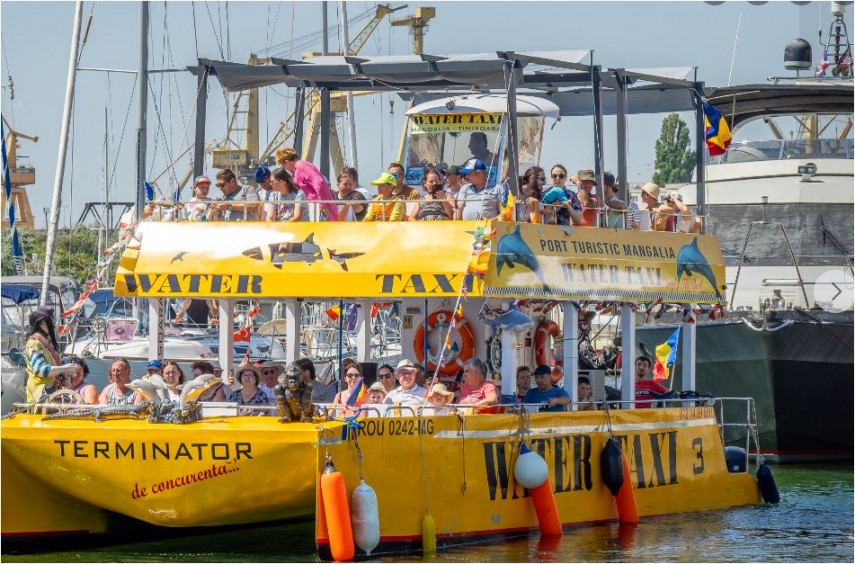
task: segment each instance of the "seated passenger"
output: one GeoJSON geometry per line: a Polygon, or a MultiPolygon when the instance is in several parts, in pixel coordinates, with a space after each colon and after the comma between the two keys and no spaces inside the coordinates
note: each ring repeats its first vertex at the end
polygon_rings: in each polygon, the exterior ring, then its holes
{"type": "Polygon", "coordinates": [[[377,179],[371,182],[371,184],[377,186],[379,195],[375,196],[363,221],[401,221],[405,219],[405,213],[406,209],[404,200],[399,196],[392,196],[397,180],[391,173],[382,173],[377,179]]]}
{"type": "Polygon", "coordinates": [[[377,375],[377,382],[379,382],[383,385],[385,394],[387,394],[395,388],[395,377],[394,373],[395,371],[391,365],[387,364],[383,364],[378,368],[377,375]]]}
{"type": "Polygon", "coordinates": [[[384,403],[386,396],[386,391],[384,386],[381,382],[377,381],[369,387],[366,400],[358,412],[357,416],[362,417],[375,417],[384,415],[387,407],[384,403]]]}
{"type": "Polygon", "coordinates": [[[651,360],[645,356],[640,356],[636,359],[635,366],[636,371],[635,376],[635,399],[637,403],[633,404],[635,408],[647,408],[651,407],[651,401],[638,401],[641,400],[648,400],[653,398],[655,394],[662,394],[667,392],[668,390],[658,382],[646,379],[646,377],[651,367],[651,360]]]}
{"type": "Polygon", "coordinates": [[[170,400],[176,403],[180,400],[180,386],[185,383],[185,376],[183,371],[176,361],[166,360],[162,370],[162,377],[167,386],[170,400]]]}
{"type": "Polygon", "coordinates": [[[408,220],[434,221],[439,220],[449,220],[453,218],[454,210],[454,198],[443,189],[444,180],[440,172],[434,168],[428,166],[424,172],[423,185],[425,193],[422,198],[430,201],[414,204],[408,220]]]}
{"type": "Polygon", "coordinates": [[[521,403],[525,395],[531,387],[531,369],[525,365],[517,367],[516,377],[517,385],[517,403],[521,403]]]}
{"type": "Polygon", "coordinates": [[[311,390],[311,403],[317,403],[324,404],[332,402],[336,393],[336,389],[334,385],[329,385],[317,379],[315,367],[311,359],[307,358],[303,358],[296,361],[296,365],[301,369],[301,376],[302,380],[311,390]]]}
{"type": "Polygon", "coordinates": [[[196,178],[192,187],[193,197],[184,205],[183,209],[179,209],[177,215],[177,220],[185,219],[189,221],[207,221],[208,217],[208,206],[213,200],[209,197],[211,182],[209,177],[202,175],[196,178]]]}
{"type": "Polygon", "coordinates": [[[553,217],[548,219],[559,225],[583,225],[582,206],[579,201],[576,192],[565,185],[568,174],[566,168],[561,164],[555,164],[551,170],[552,186],[544,189],[541,199],[547,210],[552,211],[553,217]]]}
{"type": "Polygon", "coordinates": [[[667,225],[667,217],[658,214],[660,189],[656,183],[652,182],[648,182],[641,188],[641,199],[644,206],[640,211],[640,230],[645,231],[651,230],[660,231],[664,231],[667,225]]]}
{"type": "Polygon", "coordinates": [[[542,168],[535,166],[528,168],[525,172],[519,179],[519,190],[516,204],[514,217],[515,221],[520,222],[542,223],[541,202],[542,192],[545,181],[545,174],[542,168]]]}
{"type": "Polygon", "coordinates": [[[262,213],[260,217],[265,220],[270,220],[270,212],[273,208],[273,203],[279,199],[279,193],[273,189],[272,176],[272,170],[266,165],[261,165],[255,170],[254,175],[255,180],[258,187],[258,193],[259,199],[265,202],[262,206],[262,213]]]}
{"type": "Polygon", "coordinates": [[[618,184],[615,177],[612,173],[606,172],[604,176],[603,196],[606,206],[609,211],[608,216],[607,226],[615,228],[640,229],[640,217],[638,204],[631,198],[628,203],[618,198],[619,194],[618,184]]]}
{"type": "Polygon", "coordinates": [[[534,375],[536,387],[529,390],[523,399],[523,403],[528,404],[546,404],[539,410],[552,412],[567,411],[567,407],[570,403],[569,393],[553,384],[551,379],[552,375],[552,370],[549,366],[541,365],[534,370],[534,375]]]}
{"type": "Polygon", "coordinates": [[[578,379],[578,397],[579,404],[576,410],[583,411],[596,410],[596,406],[594,403],[591,384],[589,378],[581,375],[578,379]]]}
{"type": "Polygon", "coordinates": [[[426,415],[447,415],[452,411],[449,406],[452,402],[454,397],[454,393],[449,391],[444,384],[439,383],[432,386],[428,395],[428,404],[422,412],[426,415]]]}
{"type": "Polygon", "coordinates": [[[130,405],[134,404],[138,394],[127,386],[132,380],[129,362],[123,358],[118,358],[113,361],[110,369],[109,378],[111,382],[101,392],[98,399],[98,403],[102,405],[130,405]]]}
{"type": "Polygon", "coordinates": [[[660,214],[666,215],[666,231],[689,233],[698,233],[700,229],[700,219],[694,216],[693,212],[683,203],[683,198],[681,194],[677,192],[672,192],[667,195],[665,199],[665,203],[659,207],[660,214]]]}
{"type": "Polygon", "coordinates": [[[579,170],[573,180],[577,181],[578,191],[577,195],[582,208],[582,217],[584,221],[583,225],[591,227],[598,227],[598,214],[601,204],[600,199],[592,193],[597,184],[595,175],[593,170],[587,169],[583,170],[579,170]]]}
{"type": "Polygon", "coordinates": [[[480,159],[469,159],[459,171],[464,177],[467,183],[461,188],[457,198],[457,204],[456,219],[471,220],[488,219],[498,217],[501,209],[501,190],[498,184],[491,187],[487,186],[489,177],[486,165],[480,159]]]}
{"type": "Polygon", "coordinates": [[[306,221],[310,218],[306,201],[306,196],[294,182],[290,173],[285,168],[278,168],[272,174],[271,182],[273,189],[278,195],[276,202],[270,206],[267,219],[271,221],[283,221],[287,222],[306,221]]]}
{"type": "Polygon", "coordinates": [[[84,381],[86,377],[89,373],[89,369],[86,363],[83,359],[77,357],[73,357],[68,361],[75,366],[71,379],[70,386],[83,400],[87,404],[98,404],[98,392],[96,387],[92,384],[84,381]]]}
{"type": "Polygon", "coordinates": [[[362,221],[367,213],[368,205],[364,203],[367,199],[363,191],[357,189],[357,181],[354,175],[356,170],[351,167],[347,167],[337,176],[337,199],[347,202],[338,205],[339,221],[362,221]],[[352,170],[354,174],[349,173],[352,170]]]}
{"type": "Polygon", "coordinates": [[[261,376],[261,382],[258,387],[265,393],[268,395],[271,405],[275,404],[276,398],[275,400],[274,389],[279,382],[279,377],[282,372],[282,367],[274,362],[272,361],[266,361],[260,366],[261,376]]]}
{"type": "MultiPolygon", "coordinates": [[[[245,365],[238,368],[237,373],[237,377],[240,382],[240,389],[232,392],[228,397],[227,401],[236,403],[247,406],[267,406],[271,405],[267,395],[257,387],[260,381],[260,375],[258,369],[250,365],[245,365]]],[[[260,410],[249,410],[244,409],[240,410],[240,415],[271,415],[272,411],[260,410]]]]}
{"type": "MultiPolygon", "coordinates": [[[[216,402],[223,402],[227,401],[227,397],[232,391],[218,375],[219,383],[209,388],[198,397],[197,401],[216,402]]],[[[216,370],[212,363],[207,361],[194,361],[191,366],[191,374],[193,378],[206,374],[212,374],[216,375],[216,370]]],[[[232,381],[235,379],[232,375],[232,381]]]]}
{"type": "Polygon", "coordinates": [[[400,386],[387,394],[384,403],[392,405],[415,406],[421,405],[425,396],[426,389],[416,384],[417,369],[413,363],[407,359],[403,359],[398,364],[395,373],[400,386]]]}
{"type": "Polygon", "coordinates": [[[358,397],[351,397],[361,392],[364,385],[362,368],[359,363],[355,362],[345,370],[344,384],[345,386],[334,398],[333,403],[336,407],[337,415],[343,417],[351,417],[356,415],[358,411],[358,407],[362,404],[358,397]]]}
{"type": "MultiPolygon", "coordinates": [[[[464,363],[463,372],[463,383],[460,388],[458,404],[480,407],[497,406],[499,395],[496,385],[487,379],[487,368],[484,362],[476,358],[472,358],[464,363]]],[[[489,411],[480,411],[481,413],[496,412],[493,410],[489,411]]]]}

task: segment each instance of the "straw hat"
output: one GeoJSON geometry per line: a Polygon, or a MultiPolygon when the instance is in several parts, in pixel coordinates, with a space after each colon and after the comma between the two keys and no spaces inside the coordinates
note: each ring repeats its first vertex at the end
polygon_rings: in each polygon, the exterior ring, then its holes
{"type": "Polygon", "coordinates": [[[658,201],[660,193],[660,187],[656,183],[652,182],[648,182],[642,187],[642,191],[647,193],[658,201]]]}
{"type": "Polygon", "coordinates": [[[452,401],[454,396],[453,392],[449,391],[445,385],[441,383],[439,383],[432,386],[429,393],[428,397],[432,396],[437,393],[444,396],[448,402],[452,401]]]}

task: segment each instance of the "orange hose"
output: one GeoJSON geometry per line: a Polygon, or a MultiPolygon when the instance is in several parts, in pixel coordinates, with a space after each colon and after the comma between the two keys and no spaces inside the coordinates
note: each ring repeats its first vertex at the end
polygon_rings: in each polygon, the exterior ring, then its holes
{"type": "Polygon", "coordinates": [[[331,472],[325,471],[321,476],[321,492],[329,537],[331,553],[334,560],[338,562],[354,560],[355,550],[346,489],[343,474],[335,469],[331,472]]]}
{"type": "Polygon", "coordinates": [[[529,490],[538,520],[542,535],[562,535],[563,531],[550,481],[547,479],[541,485],[529,490]]]}
{"type": "Polygon", "coordinates": [[[637,506],[633,488],[631,483],[629,466],[626,454],[621,452],[622,460],[624,481],[616,497],[619,520],[622,523],[638,523],[639,521],[637,506]]]}

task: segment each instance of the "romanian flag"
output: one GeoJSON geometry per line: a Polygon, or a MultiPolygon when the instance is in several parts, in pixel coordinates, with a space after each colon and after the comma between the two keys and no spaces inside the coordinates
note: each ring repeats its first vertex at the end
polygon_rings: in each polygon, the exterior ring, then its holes
{"type": "Polygon", "coordinates": [[[367,395],[366,387],[365,387],[363,378],[360,378],[358,382],[346,402],[346,405],[350,407],[358,407],[362,405],[367,395]]]}
{"type": "Polygon", "coordinates": [[[656,356],[653,377],[653,381],[665,380],[670,378],[672,368],[676,362],[676,358],[680,332],[680,326],[678,326],[674,332],[665,343],[658,345],[655,350],[656,356]]]}
{"type": "Polygon", "coordinates": [[[715,156],[724,154],[732,139],[731,133],[728,125],[722,113],[716,108],[706,103],[703,103],[705,133],[705,137],[710,156],[715,156]]]}

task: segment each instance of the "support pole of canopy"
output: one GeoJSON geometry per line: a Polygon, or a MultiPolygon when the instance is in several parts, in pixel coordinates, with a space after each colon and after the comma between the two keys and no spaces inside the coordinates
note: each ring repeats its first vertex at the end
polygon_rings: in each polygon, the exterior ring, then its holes
{"type": "MultiPolygon", "coordinates": [[[[293,146],[295,150],[299,151],[302,146],[303,140],[303,134],[305,114],[305,88],[302,86],[296,88],[295,101],[295,125],[293,142],[293,146]]],[[[305,158],[305,155],[301,155],[301,158],[305,158]]]]}
{"type": "MultiPolygon", "coordinates": [[[[706,215],[705,204],[705,172],[704,165],[706,152],[703,101],[700,96],[704,84],[700,82],[694,82],[693,87],[694,98],[696,102],[696,107],[695,112],[696,122],[695,126],[696,132],[696,203],[696,214],[702,218],[706,215]]],[[[706,229],[706,223],[702,219],[701,229],[701,233],[704,233],[706,229]]]]}
{"type": "Polygon", "coordinates": [[[372,302],[368,301],[364,301],[359,303],[357,311],[357,327],[356,360],[361,363],[370,361],[371,357],[371,325],[372,321],[370,313],[372,306],[372,302]]]}
{"type": "Polygon", "coordinates": [[[594,112],[594,126],[595,174],[598,184],[598,194],[602,200],[603,191],[604,153],[603,126],[602,101],[602,84],[599,67],[593,65],[593,51],[591,57],[592,88],[594,112]]]}
{"type": "Polygon", "coordinates": [[[162,360],[164,357],[164,347],[162,327],[163,327],[164,309],[164,300],[161,298],[148,298],[148,328],[149,354],[148,360],[162,360]]]}
{"type": "Polygon", "coordinates": [[[563,341],[564,377],[564,388],[570,392],[571,399],[574,403],[578,401],[578,374],[579,370],[578,353],[578,318],[579,312],[575,305],[569,301],[563,302],[563,325],[562,329],[563,341]]]}
{"type": "Polygon", "coordinates": [[[285,301],[286,339],[285,353],[286,351],[286,359],[289,364],[296,361],[300,355],[300,302],[297,300],[290,299],[285,301]]]}
{"type": "Polygon", "coordinates": [[[681,327],[682,355],[682,365],[681,369],[682,377],[682,387],[683,391],[696,390],[696,374],[695,370],[696,348],[696,323],[683,322],[681,327]]]}
{"type": "Polygon", "coordinates": [[[503,330],[500,337],[501,347],[501,395],[508,396],[516,396],[516,369],[517,363],[515,343],[516,345],[516,333],[511,331],[503,330]]]}
{"type": "Polygon", "coordinates": [[[207,99],[207,81],[209,74],[210,67],[202,66],[200,61],[197,89],[195,137],[193,164],[193,173],[194,177],[204,174],[205,154],[205,134],[207,99]]]}
{"type": "Polygon", "coordinates": [[[58,227],[61,199],[61,191],[63,180],[70,121],[74,95],[77,60],[79,49],[79,39],[82,15],[82,2],[78,0],[75,7],[75,17],[70,51],[66,91],[54,185],[52,197],[50,221],[47,230],[46,250],[42,284],[39,303],[45,305],[49,297],[49,281],[53,264],[53,257],[56,241],[56,232],[58,227]]]}
{"type": "MultiPolygon", "coordinates": [[[[510,192],[516,196],[519,187],[518,178],[519,173],[518,150],[517,112],[516,97],[516,81],[515,70],[516,60],[513,52],[509,52],[505,55],[511,58],[504,60],[504,78],[507,101],[508,127],[508,138],[507,149],[510,166],[508,171],[509,177],[508,179],[510,192]]],[[[501,175],[501,163],[499,166],[499,175],[501,175]]],[[[502,179],[497,177],[497,182],[501,183],[502,179]]]]}
{"type": "Polygon", "coordinates": [[[226,375],[233,369],[234,360],[234,319],[235,299],[221,298],[217,300],[218,302],[218,316],[219,320],[218,341],[218,362],[226,375]]]}
{"type": "Polygon", "coordinates": [[[627,174],[627,168],[626,151],[627,147],[626,138],[626,102],[627,90],[626,79],[623,69],[615,69],[614,74],[616,85],[615,93],[616,101],[617,147],[616,146],[619,186],[619,192],[618,197],[623,201],[628,203],[629,193],[627,174]]]}
{"type": "MultiPolygon", "coordinates": [[[[320,89],[321,99],[321,117],[320,134],[321,140],[319,168],[320,172],[328,179],[330,178],[330,128],[331,124],[330,101],[330,91],[328,88],[320,89]]],[[[316,220],[320,210],[317,207],[314,214],[316,220]]]]}
{"type": "MultiPolygon", "coordinates": [[[[636,353],[635,315],[630,304],[625,303],[621,306],[622,346],[621,387],[622,394],[620,398],[624,401],[634,401],[635,397],[635,373],[634,369],[636,353]]],[[[632,407],[633,404],[626,404],[626,407],[632,407]]]]}
{"type": "Polygon", "coordinates": [[[344,301],[340,299],[339,304],[338,327],[338,349],[336,373],[338,376],[340,387],[344,380],[343,367],[343,350],[344,328],[344,323],[347,316],[347,306],[344,301]]]}

